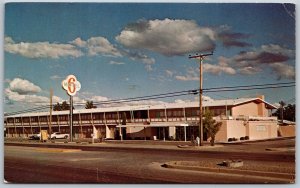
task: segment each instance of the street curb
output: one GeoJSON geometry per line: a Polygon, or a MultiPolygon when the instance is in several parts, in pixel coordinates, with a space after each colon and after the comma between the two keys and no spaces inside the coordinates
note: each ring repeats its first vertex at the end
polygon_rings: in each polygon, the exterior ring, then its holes
{"type": "Polygon", "coordinates": [[[189,166],[177,165],[166,163],[162,165],[162,167],[169,168],[185,170],[203,171],[206,172],[225,173],[241,175],[256,176],[260,176],[272,178],[277,178],[295,182],[295,174],[283,173],[266,172],[262,171],[245,170],[235,169],[215,168],[204,167],[194,166],[189,166]]]}

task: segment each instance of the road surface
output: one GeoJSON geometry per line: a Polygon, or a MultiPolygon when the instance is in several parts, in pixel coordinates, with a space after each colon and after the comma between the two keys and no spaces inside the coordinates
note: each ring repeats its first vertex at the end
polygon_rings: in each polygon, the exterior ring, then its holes
{"type": "Polygon", "coordinates": [[[278,179],[273,179],[261,177],[248,176],[244,174],[238,175],[190,171],[186,170],[167,169],[160,166],[166,162],[173,161],[191,161],[204,160],[217,162],[216,164],[228,159],[240,159],[245,161],[256,161],[267,166],[274,163],[291,164],[295,164],[295,155],[277,152],[273,153],[248,153],[242,152],[205,151],[197,152],[182,150],[151,150],[141,148],[126,150],[126,148],[104,149],[94,149],[94,151],[88,151],[77,149],[48,148],[13,146],[4,146],[4,174],[5,180],[11,183],[134,183],[215,183],[289,183],[278,179]]]}

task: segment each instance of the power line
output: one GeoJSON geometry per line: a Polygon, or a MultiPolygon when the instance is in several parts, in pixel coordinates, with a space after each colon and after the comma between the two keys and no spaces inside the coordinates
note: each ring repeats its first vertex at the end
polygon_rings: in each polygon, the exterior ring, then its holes
{"type": "MultiPolygon", "coordinates": [[[[123,99],[117,99],[99,102],[93,103],[96,105],[110,104],[114,104],[132,102],[157,99],[168,98],[187,95],[196,94],[198,94],[199,90],[200,89],[197,89],[193,90],[188,90],[158,94],[139,97],[134,97],[123,99]]],[[[228,92],[232,91],[253,90],[261,89],[278,88],[293,87],[295,86],[295,82],[288,82],[284,83],[278,83],[264,84],[246,85],[236,86],[218,87],[203,89],[203,91],[208,93],[211,92],[228,92]]],[[[6,115],[5,116],[21,114],[21,113],[32,112],[49,108],[51,106],[49,105],[44,105],[46,106],[42,106],[34,108],[18,111],[4,114],[6,115]]],[[[75,103],[74,106],[86,105],[85,104],[85,103],[75,103]]]]}

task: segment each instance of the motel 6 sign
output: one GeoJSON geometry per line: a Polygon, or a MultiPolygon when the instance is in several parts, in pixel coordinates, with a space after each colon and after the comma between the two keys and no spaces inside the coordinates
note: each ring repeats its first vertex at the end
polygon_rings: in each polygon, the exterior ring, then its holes
{"type": "Polygon", "coordinates": [[[66,79],[62,81],[62,85],[63,89],[65,89],[67,91],[68,95],[73,96],[77,93],[76,92],[80,90],[81,89],[81,85],[79,81],[78,81],[74,75],[68,75],[66,79]]]}

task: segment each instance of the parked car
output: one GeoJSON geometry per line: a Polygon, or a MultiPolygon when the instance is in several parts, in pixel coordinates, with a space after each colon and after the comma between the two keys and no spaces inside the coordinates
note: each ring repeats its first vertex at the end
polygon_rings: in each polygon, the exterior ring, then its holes
{"type": "Polygon", "coordinates": [[[29,139],[36,140],[40,140],[41,136],[41,133],[37,133],[37,134],[30,135],[29,138],[29,139]]]}
{"type": "Polygon", "coordinates": [[[53,132],[51,135],[50,139],[65,139],[69,138],[69,134],[66,134],[58,132],[53,132]]]}

